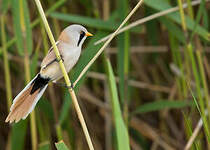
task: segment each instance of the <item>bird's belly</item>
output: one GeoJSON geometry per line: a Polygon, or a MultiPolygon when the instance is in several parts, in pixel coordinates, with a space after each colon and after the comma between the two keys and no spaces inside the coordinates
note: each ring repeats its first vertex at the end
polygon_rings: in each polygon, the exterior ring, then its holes
{"type": "Polygon", "coordinates": [[[58,78],[62,77],[62,73],[59,65],[57,62],[54,62],[54,63],[50,65],[50,67],[45,68],[41,69],[40,74],[41,72],[42,77],[49,78],[53,81],[53,80],[57,80],[58,78]]]}
{"type": "Polygon", "coordinates": [[[65,55],[63,55],[64,57],[63,56],[64,62],[64,64],[67,72],[69,72],[74,66],[77,62],[79,58],[81,50],[79,49],[75,49],[73,50],[66,50],[65,55]]]}

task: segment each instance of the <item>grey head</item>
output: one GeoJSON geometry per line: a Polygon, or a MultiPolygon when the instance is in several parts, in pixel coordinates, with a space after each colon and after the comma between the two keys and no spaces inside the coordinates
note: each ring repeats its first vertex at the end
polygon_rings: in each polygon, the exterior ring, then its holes
{"type": "Polygon", "coordinates": [[[88,36],[93,36],[92,34],[88,32],[86,28],[81,25],[76,24],[72,24],[74,25],[71,25],[64,29],[64,31],[70,39],[72,42],[70,43],[75,45],[73,46],[81,47],[85,40],[88,36]]]}

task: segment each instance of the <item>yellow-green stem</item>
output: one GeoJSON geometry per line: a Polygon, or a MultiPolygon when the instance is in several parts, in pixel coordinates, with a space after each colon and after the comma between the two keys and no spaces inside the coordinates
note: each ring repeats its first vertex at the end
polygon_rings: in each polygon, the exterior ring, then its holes
{"type": "MultiPolygon", "coordinates": [[[[210,108],[209,99],[209,95],[207,82],[205,74],[204,67],[202,60],[201,52],[202,51],[198,50],[197,49],[196,54],[198,61],[199,68],[201,75],[201,80],[204,90],[205,97],[206,103],[206,107],[209,113],[210,113],[210,108]]],[[[209,120],[210,122],[210,115],[208,115],[209,120]]]]}
{"type": "Polygon", "coordinates": [[[183,4],[182,5],[182,0],[178,0],[179,9],[181,18],[182,26],[184,32],[186,32],[187,28],[186,29],[186,24],[185,20],[184,11],[182,6],[183,4]]]}
{"type": "Polygon", "coordinates": [[[62,140],[62,130],[60,125],[59,122],[56,126],[56,130],[57,138],[58,141],[62,140]]]}
{"type": "Polygon", "coordinates": [[[191,62],[192,69],[194,77],[195,77],[196,91],[198,96],[198,100],[200,109],[200,114],[202,118],[204,126],[205,134],[208,141],[209,143],[210,139],[210,134],[209,127],[207,119],[205,112],[205,105],[202,94],[201,89],[200,81],[199,74],[200,74],[197,69],[196,62],[193,51],[192,45],[190,42],[187,46],[187,48],[191,62]]]}
{"type": "MultiPolygon", "coordinates": [[[[23,42],[24,48],[24,65],[25,73],[26,83],[29,83],[30,81],[31,76],[30,73],[30,62],[29,55],[27,50],[26,41],[26,31],[25,24],[24,15],[23,0],[21,0],[19,1],[20,5],[20,17],[21,29],[23,37],[24,44],[23,42]]],[[[32,150],[36,150],[37,148],[37,139],[36,124],[35,115],[35,111],[32,111],[30,115],[30,124],[31,134],[32,150]]]]}
{"type": "Polygon", "coordinates": [[[4,72],[5,76],[6,92],[7,99],[8,111],[8,113],[11,105],[12,99],[11,81],[10,74],[9,64],[7,51],[6,42],[6,37],[5,33],[4,20],[5,20],[4,15],[2,15],[1,20],[1,30],[2,44],[3,54],[4,64],[5,74],[4,72]]]}
{"type": "MultiPolygon", "coordinates": [[[[53,92],[54,89],[52,84],[50,83],[49,82],[49,87],[48,87],[49,89],[50,97],[53,108],[54,113],[55,115],[56,129],[56,133],[58,141],[62,140],[62,132],[61,128],[62,129],[60,124],[58,122],[58,114],[56,108],[57,104],[56,106],[56,102],[55,98],[56,99],[54,95],[56,95],[53,92]]],[[[49,48],[49,47],[47,39],[47,35],[45,31],[44,25],[45,24],[41,23],[41,32],[43,39],[44,50],[44,54],[46,55],[49,48]]]]}
{"type": "Polygon", "coordinates": [[[187,6],[188,4],[187,10],[190,17],[192,20],[194,17],[193,8],[192,7],[191,0],[187,0],[187,6]]]}

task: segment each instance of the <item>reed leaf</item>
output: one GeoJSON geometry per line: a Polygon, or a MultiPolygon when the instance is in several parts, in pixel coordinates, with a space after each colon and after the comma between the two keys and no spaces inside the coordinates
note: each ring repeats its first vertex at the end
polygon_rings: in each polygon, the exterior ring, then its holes
{"type": "Polygon", "coordinates": [[[148,113],[149,112],[157,111],[165,109],[180,109],[186,107],[191,107],[193,104],[194,103],[184,100],[171,101],[167,100],[160,100],[153,102],[144,104],[138,107],[133,113],[136,114],[148,113]]]}
{"type": "Polygon", "coordinates": [[[116,85],[115,78],[113,72],[113,70],[109,60],[107,60],[106,65],[107,65],[108,75],[109,93],[110,91],[111,100],[113,115],[115,126],[117,140],[118,150],[130,150],[129,142],[129,138],[128,131],[126,127],[125,123],[123,119],[120,107],[119,99],[116,85]]]}
{"type": "Polygon", "coordinates": [[[61,142],[55,143],[55,145],[57,149],[58,150],[68,150],[68,148],[63,141],[59,141],[61,142]]]}

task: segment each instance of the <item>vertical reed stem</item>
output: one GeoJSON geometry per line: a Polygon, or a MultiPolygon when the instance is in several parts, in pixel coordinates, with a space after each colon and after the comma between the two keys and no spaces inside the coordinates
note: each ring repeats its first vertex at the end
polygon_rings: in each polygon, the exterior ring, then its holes
{"type": "Polygon", "coordinates": [[[178,0],[179,9],[181,18],[182,27],[184,32],[186,32],[187,31],[185,19],[184,12],[182,5],[182,0],[178,0]]]}
{"type": "Polygon", "coordinates": [[[6,37],[4,23],[5,20],[4,15],[2,15],[1,20],[1,31],[2,43],[3,57],[4,61],[5,77],[6,90],[7,102],[8,112],[11,110],[9,110],[11,105],[12,99],[11,81],[10,73],[9,64],[7,51],[6,42],[6,37]]]}
{"type": "MultiPolygon", "coordinates": [[[[112,124],[111,116],[110,112],[106,112],[104,119],[105,121],[105,150],[111,150],[112,148],[112,134],[111,136],[112,124]]],[[[110,13],[110,1],[108,0],[104,0],[103,3],[103,18],[105,21],[109,19],[110,13]]],[[[108,100],[110,100],[109,93],[108,84],[105,80],[104,85],[104,93],[105,105],[109,106],[110,105],[110,101],[108,100]]],[[[106,57],[110,58],[109,57],[109,55],[105,53],[104,52],[103,59],[103,63],[105,67],[106,65],[106,57]]],[[[106,72],[108,73],[107,70],[106,72]]]]}
{"type": "MultiPolygon", "coordinates": [[[[25,24],[24,15],[23,0],[21,0],[19,1],[20,5],[20,15],[21,29],[23,38],[24,42],[23,40],[24,50],[24,67],[25,71],[26,83],[29,83],[30,81],[31,76],[30,73],[30,65],[29,56],[26,44],[26,29],[25,24]]],[[[35,109],[30,115],[30,124],[31,134],[32,150],[36,150],[37,148],[37,137],[36,126],[35,113],[35,109]]]]}

